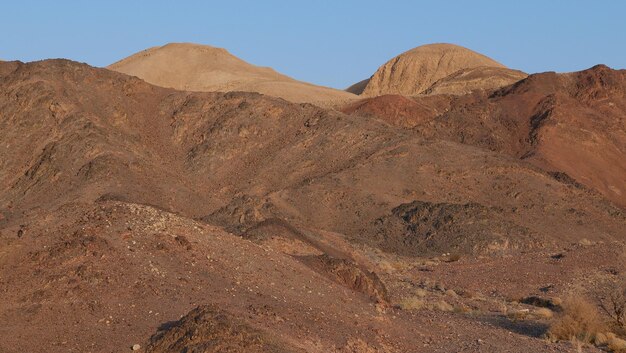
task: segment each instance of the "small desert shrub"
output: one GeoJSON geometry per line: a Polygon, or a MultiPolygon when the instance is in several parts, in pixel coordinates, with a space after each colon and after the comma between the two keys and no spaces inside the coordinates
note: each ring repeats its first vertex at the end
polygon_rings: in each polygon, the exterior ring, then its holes
{"type": "Polygon", "coordinates": [[[496,302],[492,304],[491,311],[507,314],[508,310],[509,310],[505,302],[496,302]]]}
{"type": "Polygon", "coordinates": [[[461,297],[467,299],[471,299],[474,293],[470,292],[472,291],[462,289],[458,289],[454,291],[461,297]]]}
{"type": "Polygon", "coordinates": [[[520,310],[515,310],[507,311],[507,317],[511,320],[515,321],[524,320],[528,318],[530,311],[527,309],[518,309],[520,310]]]}
{"type": "Polygon", "coordinates": [[[562,306],[562,312],[555,319],[552,323],[549,329],[549,336],[555,339],[562,340],[569,340],[573,339],[587,343],[592,342],[597,334],[603,331],[604,327],[596,306],[579,296],[572,296],[563,300],[562,306]]]}
{"type": "Polygon", "coordinates": [[[626,284],[623,282],[615,282],[610,285],[608,289],[608,295],[604,296],[597,295],[600,302],[600,306],[603,310],[610,318],[615,329],[617,329],[621,334],[626,333],[626,284]]]}
{"type": "Polygon", "coordinates": [[[349,338],[345,346],[336,352],[342,352],[349,353],[356,352],[371,353],[375,353],[379,351],[370,345],[366,342],[359,338],[355,339],[353,338],[349,338]]]}
{"type": "Polygon", "coordinates": [[[425,260],[422,265],[425,266],[435,266],[439,264],[439,262],[434,260],[425,260]]]}
{"type": "Polygon", "coordinates": [[[446,289],[443,283],[439,282],[436,282],[434,286],[434,289],[438,291],[445,292],[446,289]]]}
{"type": "Polygon", "coordinates": [[[464,314],[472,313],[470,312],[472,311],[470,307],[464,304],[461,304],[454,307],[454,312],[464,314]]]}
{"type": "Polygon", "coordinates": [[[447,254],[445,258],[444,257],[444,261],[449,262],[455,262],[460,260],[462,256],[461,255],[460,253],[450,253],[452,254],[447,254]]]}
{"type": "Polygon", "coordinates": [[[424,302],[420,299],[416,297],[407,297],[403,299],[397,304],[403,309],[406,310],[416,310],[420,309],[424,306],[424,302]]]}
{"type": "Polygon", "coordinates": [[[606,334],[602,333],[597,333],[595,336],[594,340],[594,344],[597,346],[601,346],[609,344],[608,343],[608,339],[606,334]]]}
{"type": "Polygon", "coordinates": [[[540,308],[536,310],[535,309],[534,313],[538,318],[545,319],[549,319],[553,317],[553,311],[547,308],[540,308]]]}
{"type": "Polygon", "coordinates": [[[594,343],[597,346],[602,347],[606,347],[609,351],[614,352],[626,352],[626,341],[618,337],[613,333],[610,332],[605,334],[601,333],[598,333],[595,338],[594,343]]]}
{"type": "Polygon", "coordinates": [[[414,292],[416,296],[422,298],[426,296],[427,295],[427,291],[425,289],[421,288],[416,288],[414,292]]]}
{"type": "Polygon", "coordinates": [[[454,310],[454,307],[445,301],[444,300],[440,300],[433,305],[433,309],[435,309],[441,311],[445,311],[450,312],[454,310]]]}
{"type": "Polygon", "coordinates": [[[608,338],[607,347],[611,352],[626,352],[626,341],[616,337],[614,336],[609,339],[608,338]]]}
{"type": "Polygon", "coordinates": [[[456,297],[458,296],[456,292],[452,289],[449,289],[445,291],[445,294],[451,297],[456,297]]]}
{"type": "Polygon", "coordinates": [[[392,273],[394,270],[394,268],[390,261],[385,260],[381,260],[378,262],[378,266],[381,271],[385,273],[392,273]]]}

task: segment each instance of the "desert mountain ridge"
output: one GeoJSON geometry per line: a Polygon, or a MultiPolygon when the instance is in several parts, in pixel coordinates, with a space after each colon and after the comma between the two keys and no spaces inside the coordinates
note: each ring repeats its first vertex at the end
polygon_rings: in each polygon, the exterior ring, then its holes
{"type": "Polygon", "coordinates": [[[188,43],[171,43],[164,45],[147,49],[107,66],[112,70],[139,77],[147,82],[160,86],[190,91],[222,91],[226,92],[235,91],[256,92],[285,99],[294,102],[322,103],[346,100],[354,97],[350,93],[330,88],[318,86],[296,80],[267,67],[261,67],[250,64],[229,53],[226,49],[203,45],[188,43]]]}
{"type": "Polygon", "coordinates": [[[399,94],[409,96],[421,94],[446,93],[459,94],[466,93],[474,89],[487,89],[501,87],[515,82],[527,76],[523,72],[509,69],[495,60],[466,48],[457,45],[445,43],[437,43],[419,46],[403,53],[393,58],[378,68],[370,78],[359,82],[345,90],[366,97],[378,96],[388,94],[399,94]]]}
{"type": "Polygon", "coordinates": [[[243,91],[256,92],[282,98],[294,102],[305,102],[319,104],[326,106],[334,106],[356,99],[356,95],[371,96],[390,94],[414,95],[421,94],[463,94],[478,89],[500,88],[528,76],[523,72],[506,68],[501,64],[483,55],[457,45],[441,43],[420,46],[399,55],[380,67],[372,77],[355,84],[344,91],[318,86],[295,80],[270,68],[254,66],[230,54],[226,49],[190,43],[170,43],[165,45],[146,49],[108,66],[112,70],[136,76],[156,85],[183,90],[206,91],[243,91]]]}
{"type": "Polygon", "coordinates": [[[425,96],[411,98],[391,95],[369,98],[346,105],[342,111],[353,114],[375,116],[393,124],[406,127],[424,136],[448,139],[505,153],[532,163],[548,171],[564,173],[575,181],[597,190],[610,200],[626,207],[626,89],[626,70],[614,70],[604,65],[597,65],[589,69],[577,72],[559,74],[552,72],[534,74],[512,85],[458,97],[453,95],[425,96]]]}

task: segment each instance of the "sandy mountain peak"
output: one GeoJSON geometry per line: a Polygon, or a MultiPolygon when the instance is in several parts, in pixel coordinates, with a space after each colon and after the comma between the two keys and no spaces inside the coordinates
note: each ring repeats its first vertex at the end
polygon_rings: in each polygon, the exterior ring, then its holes
{"type": "Polygon", "coordinates": [[[171,43],[163,46],[146,49],[110,65],[108,69],[135,76],[155,85],[183,90],[212,92],[217,91],[241,91],[256,92],[285,99],[294,102],[322,103],[349,100],[355,96],[350,93],[299,81],[278,72],[271,68],[253,65],[229,53],[226,49],[191,43],[171,43]]]}
{"type": "Polygon", "coordinates": [[[417,47],[400,54],[378,68],[369,80],[362,91],[362,96],[376,96],[386,94],[392,94],[415,95],[425,93],[436,82],[460,70],[484,67],[506,68],[502,64],[486,56],[461,46],[447,43],[436,43],[417,47]]]}

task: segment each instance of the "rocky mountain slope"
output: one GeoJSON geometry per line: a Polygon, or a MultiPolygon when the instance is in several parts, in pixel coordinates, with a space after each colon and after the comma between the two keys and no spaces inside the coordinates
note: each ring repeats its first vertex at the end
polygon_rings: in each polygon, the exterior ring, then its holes
{"type": "MultiPolygon", "coordinates": [[[[596,192],[511,154],[443,136],[437,138],[436,117],[429,137],[371,116],[352,115],[253,93],[185,92],[151,85],[134,77],[65,60],[50,60],[31,63],[0,63],[0,294],[0,352],[104,352],[129,350],[136,344],[149,353],[185,350],[220,351],[220,347],[241,351],[326,352],[468,352],[500,350],[557,352],[573,348],[567,343],[552,343],[540,338],[548,323],[533,314],[537,309],[516,299],[531,295],[559,296],[572,289],[618,276],[610,270],[622,262],[625,216],[622,210],[596,192]],[[511,321],[506,313],[530,312],[528,321],[511,321]]],[[[582,82],[592,83],[579,100],[607,97],[614,84],[600,84],[582,73],[564,78],[572,90],[582,82]]],[[[482,98],[503,100],[517,92],[532,92],[518,84],[482,98]]],[[[400,98],[400,102],[415,102],[427,112],[442,103],[400,98]]],[[[442,101],[457,107],[456,98],[444,97],[442,101]]]]}
{"type": "Polygon", "coordinates": [[[421,97],[413,99],[397,98],[390,104],[390,97],[379,97],[354,103],[345,107],[343,111],[359,115],[376,116],[393,124],[411,128],[420,136],[454,141],[504,153],[531,163],[551,173],[562,173],[565,180],[572,179],[576,182],[598,191],[607,198],[622,206],[626,205],[625,191],[626,179],[626,71],[613,69],[600,65],[584,71],[565,74],[545,73],[533,75],[513,85],[500,89],[457,97],[445,96],[421,97]]]}
{"type": "Polygon", "coordinates": [[[481,67],[462,69],[445,77],[434,83],[423,93],[428,95],[439,94],[449,94],[460,95],[470,93],[476,90],[486,90],[504,87],[519,81],[527,77],[528,75],[518,70],[514,70],[506,68],[482,66],[481,67]]]}

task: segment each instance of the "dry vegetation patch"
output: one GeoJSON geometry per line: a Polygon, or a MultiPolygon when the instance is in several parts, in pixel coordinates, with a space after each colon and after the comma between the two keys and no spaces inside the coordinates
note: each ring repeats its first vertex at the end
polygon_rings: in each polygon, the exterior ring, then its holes
{"type": "Polygon", "coordinates": [[[606,330],[606,327],[600,316],[596,306],[583,297],[579,296],[571,296],[563,300],[562,306],[562,311],[551,324],[548,334],[550,338],[558,340],[576,340],[587,343],[593,342],[598,335],[606,330]]]}

